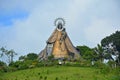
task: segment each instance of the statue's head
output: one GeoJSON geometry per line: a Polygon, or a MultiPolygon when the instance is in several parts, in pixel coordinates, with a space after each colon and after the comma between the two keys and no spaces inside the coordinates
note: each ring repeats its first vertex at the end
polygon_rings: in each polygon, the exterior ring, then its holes
{"type": "Polygon", "coordinates": [[[63,31],[65,23],[65,22],[63,18],[57,18],[55,21],[55,26],[56,26],[58,31],[63,31]]]}
{"type": "Polygon", "coordinates": [[[62,23],[58,23],[57,27],[58,29],[62,29],[63,27],[62,23]]]}

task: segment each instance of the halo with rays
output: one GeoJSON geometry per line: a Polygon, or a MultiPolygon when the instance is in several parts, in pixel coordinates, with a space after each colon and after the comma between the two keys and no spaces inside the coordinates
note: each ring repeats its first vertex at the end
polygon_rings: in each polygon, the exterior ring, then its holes
{"type": "Polygon", "coordinates": [[[62,23],[63,26],[65,26],[65,20],[62,18],[57,18],[56,20],[55,18],[54,25],[57,26],[59,24],[57,23],[62,23]]]}

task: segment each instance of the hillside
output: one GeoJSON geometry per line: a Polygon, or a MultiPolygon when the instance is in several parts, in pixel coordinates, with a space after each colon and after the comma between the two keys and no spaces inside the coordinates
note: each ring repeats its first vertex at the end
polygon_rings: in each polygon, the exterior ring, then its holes
{"type": "Polygon", "coordinates": [[[15,72],[9,72],[1,75],[0,80],[117,80],[113,77],[115,76],[111,73],[102,73],[100,69],[91,68],[85,67],[70,67],[66,66],[68,67],[64,66],[56,66],[52,67],[43,67],[31,69],[17,71],[15,72]]]}

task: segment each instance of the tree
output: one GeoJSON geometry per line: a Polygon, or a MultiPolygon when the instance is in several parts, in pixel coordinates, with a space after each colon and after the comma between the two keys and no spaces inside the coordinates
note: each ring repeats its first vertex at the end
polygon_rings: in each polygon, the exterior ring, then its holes
{"type": "Polygon", "coordinates": [[[13,50],[14,49],[8,50],[3,47],[1,48],[0,49],[2,52],[1,57],[5,55],[5,57],[6,55],[8,59],[8,63],[14,62],[13,61],[13,57],[18,54],[13,50]]]}
{"type": "Polygon", "coordinates": [[[103,62],[104,58],[104,51],[101,45],[99,43],[96,48],[95,46],[94,52],[95,51],[98,57],[96,58],[100,59],[101,63],[103,62]]]}
{"type": "Polygon", "coordinates": [[[120,52],[120,31],[116,31],[116,32],[112,34],[109,36],[108,36],[101,40],[102,47],[103,46],[109,45],[109,43],[113,43],[116,47],[119,52],[120,52]]]}
{"type": "Polygon", "coordinates": [[[26,58],[29,60],[36,60],[38,57],[38,55],[34,53],[30,53],[26,55],[28,56],[26,58]]]}
{"type": "Polygon", "coordinates": [[[19,60],[24,61],[26,58],[26,56],[21,56],[20,55],[19,60]]]}
{"type": "Polygon", "coordinates": [[[117,62],[120,66],[120,31],[117,31],[114,33],[109,36],[108,36],[101,40],[101,43],[103,47],[105,47],[112,43],[114,44],[112,46],[114,47],[115,45],[115,49],[114,50],[116,49],[117,50],[112,52],[114,53],[111,54],[116,55],[117,57],[116,63],[117,62]],[[117,56],[117,55],[118,55],[119,56],[117,56]]]}
{"type": "Polygon", "coordinates": [[[6,54],[7,50],[3,47],[0,48],[1,54],[0,55],[1,57],[6,54]]]}
{"type": "Polygon", "coordinates": [[[94,49],[92,49],[87,46],[77,46],[77,49],[79,49],[81,55],[84,59],[89,60],[90,60],[90,61],[94,59],[95,55],[94,51],[92,50],[94,49]]]}
{"type": "Polygon", "coordinates": [[[12,49],[8,51],[7,51],[6,55],[7,55],[9,59],[9,63],[13,62],[13,57],[18,54],[12,49]]]}
{"type": "Polygon", "coordinates": [[[110,43],[104,47],[102,48],[104,48],[104,52],[106,56],[105,57],[105,58],[110,60],[113,61],[116,59],[111,56],[115,55],[117,59],[118,53],[117,49],[116,51],[116,46],[112,43],[110,43]]]}
{"type": "Polygon", "coordinates": [[[35,53],[28,53],[27,55],[21,56],[20,55],[19,60],[25,61],[26,60],[36,60],[38,57],[39,56],[35,53]]]}

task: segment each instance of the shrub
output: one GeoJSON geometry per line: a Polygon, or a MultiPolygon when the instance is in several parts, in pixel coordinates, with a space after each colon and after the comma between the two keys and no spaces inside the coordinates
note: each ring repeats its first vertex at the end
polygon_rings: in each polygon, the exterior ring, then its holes
{"type": "Polygon", "coordinates": [[[105,64],[103,63],[100,62],[102,61],[97,61],[94,63],[94,67],[102,69],[100,68],[104,68],[105,64]]]}
{"type": "Polygon", "coordinates": [[[116,68],[116,62],[114,61],[109,61],[108,64],[111,68],[116,68]]]}
{"type": "Polygon", "coordinates": [[[112,75],[111,80],[120,80],[120,76],[113,76],[112,75]]]}
{"type": "Polygon", "coordinates": [[[36,60],[32,61],[34,60],[27,60],[23,61],[18,61],[10,63],[9,66],[10,67],[14,69],[20,70],[25,69],[37,67],[38,63],[38,61],[36,60]]]}
{"type": "Polygon", "coordinates": [[[112,71],[112,68],[108,65],[104,63],[99,62],[101,61],[96,61],[94,65],[94,67],[99,68],[100,69],[100,73],[105,74],[106,74],[112,71]]]}
{"type": "Polygon", "coordinates": [[[0,62],[0,72],[7,72],[8,71],[8,67],[7,67],[6,63],[5,63],[1,61],[0,62]]]}
{"type": "Polygon", "coordinates": [[[114,68],[112,71],[114,74],[120,76],[120,67],[116,67],[118,68],[114,68]]]}
{"type": "Polygon", "coordinates": [[[88,61],[84,60],[80,62],[80,65],[83,67],[90,67],[91,65],[91,61],[88,61]]]}

